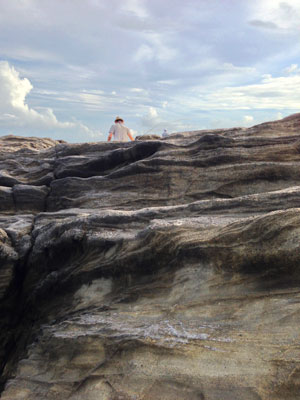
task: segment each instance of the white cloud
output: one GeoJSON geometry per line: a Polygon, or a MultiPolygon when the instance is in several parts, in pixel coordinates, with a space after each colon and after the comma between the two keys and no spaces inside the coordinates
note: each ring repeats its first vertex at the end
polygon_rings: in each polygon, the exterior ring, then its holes
{"type": "Polygon", "coordinates": [[[137,62],[144,61],[148,61],[153,59],[154,57],[154,50],[148,45],[143,44],[143,45],[140,46],[136,52],[133,59],[137,62]]]}
{"type": "Polygon", "coordinates": [[[179,82],[179,81],[174,79],[174,80],[169,79],[167,80],[161,80],[157,81],[158,86],[159,85],[163,85],[174,86],[178,84],[179,82]]]}
{"type": "Polygon", "coordinates": [[[206,90],[201,87],[196,87],[192,89],[195,96],[183,99],[185,106],[195,109],[210,110],[228,110],[265,109],[284,110],[282,109],[296,110],[300,110],[300,75],[295,75],[280,77],[272,77],[269,73],[262,77],[261,81],[256,84],[240,86],[225,87],[214,91],[206,90]]]}
{"type": "Polygon", "coordinates": [[[292,65],[284,69],[284,72],[288,74],[292,74],[294,73],[299,74],[300,72],[300,67],[299,69],[298,64],[292,64],[292,65]]]}
{"type": "Polygon", "coordinates": [[[157,110],[155,108],[151,107],[150,106],[148,113],[148,115],[152,118],[157,118],[158,116],[157,110]]]}
{"type": "Polygon", "coordinates": [[[103,103],[103,97],[100,95],[92,93],[84,93],[84,92],[78,94],[79,101],[90,105],[97,106],[101,106],[103,103]]]}
{"type": "Polygon", "coordinates": [[[244,116],[244,121],[247,123],[252,123],[254,119],[254,117],[249,115],[245,115],[247,116],[244,116]]]}
{"type": "Polygon", "coordinates": [[[39,111],[29,107],[26,102],[26,98],[33,88],[31,82],[26,78],[21,78],[19,74],[14,67],[10,66],[8,62],[0,62],[0,90],[1,94],[0,101],[0,112],[2,115],[0,122],[0,124],[10,130],[21,128],[32,130],[64,130],[73,132],[78,131],[85,134],[94,134],[94,132],[80,122],[62,122],[58,120],[51,108],[47,108],[39,107],[39,111]]]}
{"type": "Polygon", "coordinates": [[[131,13],[135,16],[141,18],[145,18],[149,15],[145,6],[144,1],[140,0],[126,0],[121,8],[121,10],[125,12],[126,13],[131,13]]]}
{"type": "Polygon", "coordinates": [[[256,72],[256,69],[253,67],[242,67],[234,65],[231,63],[225,63],[221,66],[216,68],[216,69],[221,71],[233,73],[252,74],[256,72]]]}
{"type": "Polygon", "coordinates": [[[164,63],[173,60],[177,54],[177,50],[169,45],[167,42],[167,35],[164,35],[157,33],[152,32],[144,34],[145,43],[139,46],[139,47],[134,55],[133,60],[137,62],[141,62],[155,60],[164,63]]]}
{"type": "Polygon", "coordinates": [[[68,73],[71,71],[71,72],[75,74],[76,78],[77,79],[81,79],[85,80],[93,78],[97,76],[96,72],[93,70],[89,69],[86,65],[82,67],[77,65],[67,64],[65,67],[69,70],[68,73]]]}
{"type": "Polygon", "coordinates": [[[300,16],[300,5],[299,0],[256,0],[252,3],[254,4],[252,25],[256,25],[258,27],[275,29],[279,29],[288,31],[292,31],[299,30],[300,16]]]}
{"type": "MultiPolygon", "coordinates": [[[[106,95],[100,91],[91,90],[91,91],[82,90],[78,92],[64,91],[56,91],[40,90],[36,90],[35,94],[38,95],[42,99],[51,99],[52,101],[59,102],[63,104],[80,106],[80,109],[92,110],[97,111],[102,111],[108,108],[113,101],[117,103],[117,99],[113,100],[111,99],[116,98],[116,94],[111,93],[111,96],[106,95]]],[[[38,109],[38,107],[35,108],[38,109]]]]}
{"type": "Polygon", "coordinates": [[[135,137],[138,133],[138,131],[133,129],[130,129],[131,134],[135,137]]]}
{"type": "Polygon", "coordinates": [[[1,47],[1,55],[7,59],[10,58],[17,60],[26,61],[58,62],[62,62],[62,58],[61,58],[53,52],[40,49],[35,49],[28,46],[22,46],[24,47],[16,46],[1,47]]]}
{"type": "Polygon", "coordinates": [[[152,45],[154,50],[155,56],[159,61],[168,61],[172,60],[176,57],[177,53],[177,50],[166,43],[166,35],[164,35],[156,33],[152,33],[148,35],[148,39],[152,45]]]}
{"type": "Polygon", "coordinates": [[[157,110],[153,107],[149,107],[147,111],[141,118],[141,122],[143,126],[147,128],[151,128],[161,123],[161,119],[159,117],[157,110]]]}
{"type": "MultiPolygon", "coordinates": [[[[152,107],[149,107],[146,113],[140,117],[140,121],[142,126],[144,130],[143,134],[153,133],[158,134],[162,133],[163,129],[167,129],[170,132],[174,132],[191,130],[194,126],[190,124],[189,118],[182,118],[175,120],[171,120],[165,116],[161,116],[158,112],[156,108],[152,107]]],[[[195,130],[199,127],[194,127],[195,130]]]]}
{"type": "Polygon", "coordinates": [[[132,88],[131,87],[130,92],[136,93],[140,93],[144,92],[144,89],[140,88],[132,88]]]}
{"type": "Polygon", "coordinates": [[[145,111],[145,104],[151,103],[151,99],[149,97],[149,93],[145,89],[135,88],[130,89],[126,88],[121,94],[115,91],[106,92],[98,89],[80,90],[76,92],[74,91],[55,91],[40,89],[35,90],[35,96],[40,100],[44,101],[47,99],[53,102],[60,102],[60,107],[62,108],[66,105],[70,107],[76,107],[76,110],[85,111],[85,110],[92,113],[97,112],[100,117],[99,112],[107,114],[114,110],[118,113],[122,112],[127,114],[128,112],[132,114],[132,109],[145,111]]]}

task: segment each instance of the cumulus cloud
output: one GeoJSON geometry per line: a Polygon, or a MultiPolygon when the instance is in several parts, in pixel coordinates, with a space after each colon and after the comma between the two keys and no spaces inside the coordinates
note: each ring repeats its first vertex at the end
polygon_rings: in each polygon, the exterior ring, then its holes
{"type": "Polygon", "coordinates": [[[247,115],[245,116],[244,117],[244,121],[247,123],[252,123],[254,119],[253,116],[247,115]]]}
{"type": "MultiPolygon", "coordinates": [[[[185,131],[192,130],[193,124],[190,123],[189,118],[185,118],[173,119],[168,118],[168,115],[162,115],[158,112],[156,108],[150,106],[147,111],[140,118],[140,122],[142,126],[143,132],[144,134],[153,133],[158,134],[162,133],[163,129],[167,129],[170,133],[172,132],[185,131]]],[[[194,127],[195,129],[200,127],[194,127]]]]}
{"type": "MultiPolygon", "coordinates": [[[[242,126],[246,126],[247,127],[252,126],[254,121],[254,117],[250,115],[245,115],[243,119],[243,123],[242,126]]],[[[237,125],[239,125],[238,123],[237,125]]]]}
{"type": "Polygon", "coordinates": [[[162,122],[160,118],[159,117],[157,110],[153,107],[149,107],[147,111],[141,118],[141,122],[144,127],[149,128],[150,128],[159,124],[162,122]]]}
{"type": "Polygon", "coordinates": [[[49,130],[54,131],[61,130],[74,132],[76,130],[82,133],[93,136],[95,132],[92,131],[82,123],[78,122],[62,122],[58,120],[51,108],[43,108],[39,107],[39,111],[30,107],[26,102],[26,98],[33,89],[31,82],[26,78],[21,78],[19,72],[7,62],[3,61],[0,64],[0,89],[1,93],[0,102],[0,112],[1,114],[0,125],[11,131],[18,130],[19,128],[34,131],[40,131],[49,130]]]}

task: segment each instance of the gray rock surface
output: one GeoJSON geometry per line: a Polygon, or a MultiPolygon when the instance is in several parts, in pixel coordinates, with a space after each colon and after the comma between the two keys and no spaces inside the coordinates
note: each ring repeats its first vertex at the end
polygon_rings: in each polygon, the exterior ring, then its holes
{"type": "Polygon", "coordinates": [[[59,143],[67,143],[62,140],[55,140],[48,138],[27,137],[11,135],[7,135],[0,137],[0,147],[2,151],[9,152],[13,152],[13,153],[17,150],[34,150],[39,151],[54,146],[59,143]]]}
{"type": "Polygon", "coordinates": [[[0,292],[1,306],[0,354],[2,377],[2,400],[72,399],[77,400],[186,400],[300,400],[300,345],[299,340],[300,302],[300,113],[284,119],[249,128],[188,132],[170,135],[167,139],[120,143],[71,144],[34,141],[39,151],[22,147],[22,140],[1,138],[0,157],[0,292]],[[16,144],[16,151],[5,145],[6,141],[16,144]]]}

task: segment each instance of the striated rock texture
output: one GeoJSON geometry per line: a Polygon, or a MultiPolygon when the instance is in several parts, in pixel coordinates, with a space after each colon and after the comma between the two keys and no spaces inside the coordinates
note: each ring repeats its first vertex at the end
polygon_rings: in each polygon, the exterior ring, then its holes
{"type": "Polygon", "coordinates": [[[166,139],[119,143],[66,144],[46,140],[5,137],[0,140],[0,271],[1,326],[0,335],[1,387],[3,400],[197,400],[300,400],[300,114],[254,127],[174,134],[166,139]]]}
{"type": "Polygon", "coordinates": [[[39,151],[39,150],[46,149],[57,144],[62,143],[67,143],[62,140],[54,140],[47,138],[26,137],[10,135],[0,137],[0,146],[2,151],[9,152],[15,152],[18,150],[23,150],[27,149],[39,151]]]}

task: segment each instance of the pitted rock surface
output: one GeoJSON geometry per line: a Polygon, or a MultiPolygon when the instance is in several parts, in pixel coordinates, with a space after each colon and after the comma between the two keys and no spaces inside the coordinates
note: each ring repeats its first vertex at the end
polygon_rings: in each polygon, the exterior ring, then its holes
{"type": "Polygon", "coordinates": [[[300,295],[300,113],[281,120],[246,128],[176,133],[165,139],[139,137],[138,142],[67,144],[46,139],[9,137],[0,137],[0,286],[1,316],[0,347],[2,399],[7,400],[155,400],[300,400],[300,345],[299,341],[300,295]]]}

